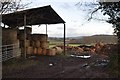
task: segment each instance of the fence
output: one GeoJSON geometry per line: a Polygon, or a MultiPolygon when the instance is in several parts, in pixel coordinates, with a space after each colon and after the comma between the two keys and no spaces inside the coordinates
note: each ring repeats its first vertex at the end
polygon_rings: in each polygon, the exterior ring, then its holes
{"type": "Polygon", "coordinates": [[[9,60],[10,59],[21,55],[21,51],[20,50],[18,42],[17,44],[5,45],[4,45],[1,47],[0,48],[1,49],[3,50],[0,50],[0,54],[1,52],[0,57],[0,62],[3,61],[9,60]]]}

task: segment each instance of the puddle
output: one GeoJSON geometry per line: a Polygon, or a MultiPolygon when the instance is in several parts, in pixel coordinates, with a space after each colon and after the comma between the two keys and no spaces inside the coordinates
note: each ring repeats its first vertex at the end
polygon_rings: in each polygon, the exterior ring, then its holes
{"type": "Polygon", "coordinates": [[[82,58],[86,59],[92,57],[89,55],[80,55],[82,56],[76,55],[69,55],[72,57],[82,58]]]}
{"type": "Polygon", "coordinates": [[[106,63],[97,63],[99,64],[95,64],[95,66],[106,66],[108,64],[106,63]]]}
{"type": "Polygon", "coordinates": [[[109,60],[97,60],[94,66],[106,66],[108,64],[109,60]]]}
{"type": "Polygon", "coordinates": [[[90,55],[86,56],[85,55],[83,56],[77,56],[75,57],[85,58],[86,59],[92,57],[90,55]]]}

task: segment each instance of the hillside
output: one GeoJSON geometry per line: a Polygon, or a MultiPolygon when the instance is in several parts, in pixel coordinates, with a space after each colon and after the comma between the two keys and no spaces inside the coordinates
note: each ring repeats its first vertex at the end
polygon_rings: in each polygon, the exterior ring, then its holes
{"type": "Polygon", "coordinates": [[[67,38],[70,40],[68,41],[66,42],[68,43],[76,43],[89,44],[98,42],[102,42],[107,44],[116,43],[117,43],[117,36],[113,35],[95,35],[91,36],[87,36],[77,37],[73,38],[75,37],[71,38],[67,38]]]}
{"type": "Polygon", "coordinates": [[[113,43],[117,43],[117,36],[113,35],[95,35],[91,36],[83,37],[83,43],[92,43],[101,42],[109,44],[113,43]]]}

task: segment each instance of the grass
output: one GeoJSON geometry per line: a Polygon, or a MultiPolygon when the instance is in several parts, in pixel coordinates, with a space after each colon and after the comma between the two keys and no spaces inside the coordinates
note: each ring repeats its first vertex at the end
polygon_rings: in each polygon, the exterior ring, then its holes
{"type": "Polygon", "coordinates": [[[116,54],[111,54],[110,57],[110,61],[108,65],[108,69],[110,76],[114,77],[117,78],[115,77],[120,77],[120,70],[119,72],[120,65],[118,64],[118,60],[119,56],[116,54]]]}
{"type": "Polygon", "coordinates": [[[53,47],[57,45],[62,45],[64,43],[61,41],[50,41],[49,44],[49,48],[53,47]]]}
{"type": "Polygon", "coordinates": [[[72,46],[80,46],[80,44],[67,44],[65,45],[72,46]]]}

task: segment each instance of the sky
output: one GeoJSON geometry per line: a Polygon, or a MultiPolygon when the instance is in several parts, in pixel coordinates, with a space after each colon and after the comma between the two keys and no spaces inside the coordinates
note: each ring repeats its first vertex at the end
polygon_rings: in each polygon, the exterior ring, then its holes
{"type": "MultiPolygon", "coordinates": [[[[95,9],[90,7],[91,8],[84,6],[86,5],[78,6],[82,4],[77,5],[77,3],[81,3],[88,2],[86,3],[95,2],[98,0],[73,0],[75,1],[71,0],[23,0],[24,2],[22,3],[30,3],[28,7],[29,8],[46,6],[47,5],[51,5],[51,6],[58,14],[66,23],[66,36],[69,37],[86,36],[88,36],[100,34],[106,34],[111,35],[113,34],[113,30],[112,25],[104,21],[100,21],[100,20],[93,19],[90,21],[88,21],[89,15],[90,15],[89,13],[93,10],[95,9]],[[90,11],[88,10],[91,9],[90,11]]],[[[54,25],[48,25],[48,32],[47,32],[49,37],[63,37],[64,33],[64,25],[62,24],[56,24],[54,25]]],[[[45,34],[46,32],[46,28],[45,26],[47,25],[42,24],[44,25],[42,25],[38,27],[38,25],[34,26],[32,30],[32,34],[33,33],[45,34]]],[[[102,16],[101,12],[99,10],[98,12],[94,14],[94,18],[102,18],[106,19],[109,17],[107,16],[102,16]]],[[[92,7],[96,7],[98,6],[94,6],[92,7]]]]}

